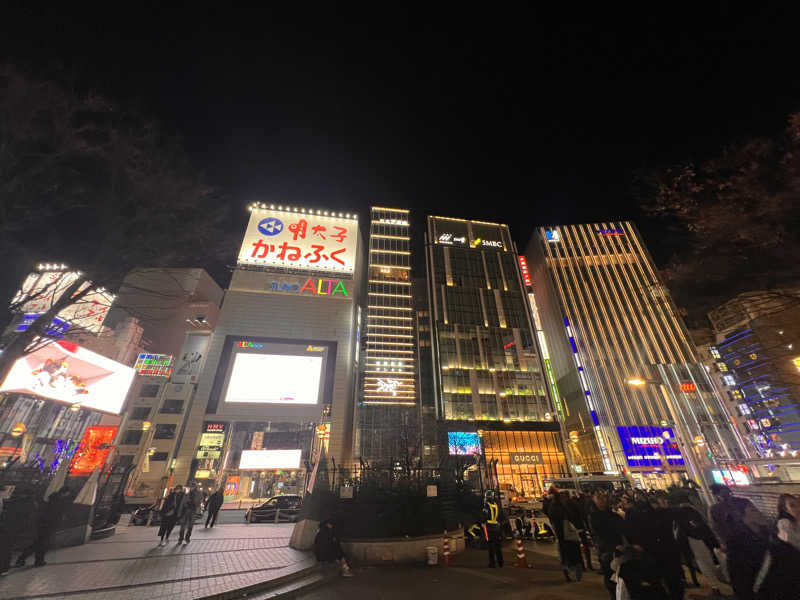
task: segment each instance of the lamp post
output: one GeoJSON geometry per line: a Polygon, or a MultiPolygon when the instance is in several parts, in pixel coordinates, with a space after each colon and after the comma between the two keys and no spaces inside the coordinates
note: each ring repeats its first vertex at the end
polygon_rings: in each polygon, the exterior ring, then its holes
{"type": "Polygon", "coordinates": [[[625,382],[634,387],[639,388],[649,385],[658,385],[664,397],[666,403],[671,415],[672,421],[670,424],[675,426],[676,440],[687,463],[691,472],[692,476],[699,484],[705,500],[709,506],[712,504],[712,499],[705,480],[702,475],[702,469],[697,465],[694,453],[692,449],[686,446],[686,440],[690,439],[688,433],[684,430],[681,422],[678,418],[670,396],[662,381],[658,380],[646,380],[639,377],[634,377],[625,382]]]}

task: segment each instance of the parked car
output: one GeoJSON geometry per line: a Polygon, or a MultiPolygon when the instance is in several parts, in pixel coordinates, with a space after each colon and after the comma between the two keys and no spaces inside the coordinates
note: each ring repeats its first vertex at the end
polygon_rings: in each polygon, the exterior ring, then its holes
{"type": "Polygon", "coordinates": [[[302,497],[298,495],[283,495],[273,497],[269,499],[261,505],[247,510],[244,516],[246,522],[276,522],[276,513],[277,515],[277,522],[296,522],[302,505],[302,497]]]}

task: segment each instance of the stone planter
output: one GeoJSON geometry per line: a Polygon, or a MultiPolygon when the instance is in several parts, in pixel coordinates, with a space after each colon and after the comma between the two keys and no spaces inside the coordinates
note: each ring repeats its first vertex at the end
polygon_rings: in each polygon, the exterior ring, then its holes
{"type": "Polygon", "coordinates": [[[289,544],[292,549],[305,551],[313,549],[314,545],[314,541],[319,528],[319,521],[310,519],[298,520],[293,529],[289,544]]]}
{"type": "MultiPolygon", "coordinates": [[[[423,563],[427,561],[427,547],[432,546],[437,547],[440,564],[443,556],[443,541],[445,533],[428,536],[375,539],[356,539],[342,540],[342,546],[348,560],[358,565],[382,565],[416,563],[423,563]]],[[[446,532],[450,542],[450,548],[451,556],[464,551],[465,545],[463,528],[446,532]]]]}

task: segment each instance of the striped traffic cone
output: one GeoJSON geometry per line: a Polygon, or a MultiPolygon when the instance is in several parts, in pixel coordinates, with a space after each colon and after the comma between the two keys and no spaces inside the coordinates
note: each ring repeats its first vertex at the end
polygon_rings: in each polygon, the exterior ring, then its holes
{"type": "Polygon", "coordinates": [[[520,537],[516,534],[515,539],[517,561],[516,566],[520,568],[531,568],[527,563],[525,551],[520,537]]]}
{"type": "Polygon", "coordinates": [[[443,566],[450,566],[450,546],[449,539],[446,529],[444,533],[443,544],[443,566]]]}

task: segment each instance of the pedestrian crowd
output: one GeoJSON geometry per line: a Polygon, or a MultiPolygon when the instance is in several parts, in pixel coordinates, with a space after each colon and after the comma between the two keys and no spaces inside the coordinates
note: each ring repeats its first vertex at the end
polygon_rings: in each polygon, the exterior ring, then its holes
{"type": "Polygon", "coordinates": [[[591,568],[591,547],[595,549],[605,586],[612,600],[683,600],[688,585],[685,567],[694,586],[699,586],[696,572],[702,573],[712,590],[712,598],[724,598],[724,582],[732,587],[735,600],[800,600],[800,497],[784,494],[778,499],[778,519],[772,522],[748,500],[734,496],[726,485],[713,485],[712,489],[713,503],[708,506],[695,488],[685,487],[654,491],[630,490],[609,492],[601,489],[592,495],[575,495],[551,487],[542,505],[557,538],[561,564],[566,580],[581,579],[584,569],[591,568]]]}

